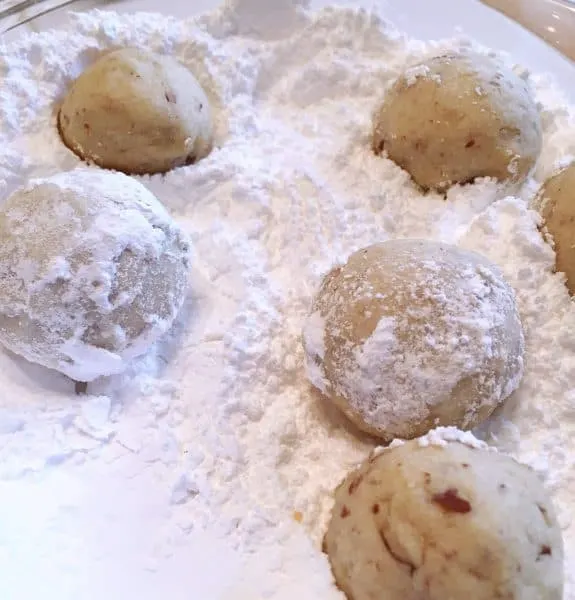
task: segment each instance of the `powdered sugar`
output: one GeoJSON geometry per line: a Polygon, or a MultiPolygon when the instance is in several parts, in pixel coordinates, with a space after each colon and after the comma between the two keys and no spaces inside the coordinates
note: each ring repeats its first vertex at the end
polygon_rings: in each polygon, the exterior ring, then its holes
{"type": "Polygon", "coordinates": [[[479,440],[469,431],[462,431],[454,427],[439,427],[432,430],[422,437],[418,438],[418,444],[423,447],[430,446],[444,446],[451,442],[458,442],[466,445],[471,448],[484,450],[487,449],[496,450],[480,440],[479,440]]]}
{"type": "Polygon", "coordinates": [[[360,369],[365,369],[368,374],[370,369],[378,368],[372,364],[374,356],[384,356],[390,352],[397,352],[397,338],[395,334],[398,318],[393,316],[385,316],[380,318],[372,334],[367,338],[362,346],[357,348],[354,353],[360,369]]]}
{"type": "Polygon", "coordinates": [[[72,80],[104,49],[131,44],[174,55],[192,69],[210,97],[215,121],[216,148],[208,158],[162,177],[140,178],[192,238],[195,254],[189,297],[173,331],[122,375],[93,382],[88,400],[75,398],[66,379],[7,354],[0,354],[0,514],[4,515],[0,546],[3,599],[19,600],[50,595],[61,600],[174,599],[236,600],[306,598],[341,599],[319,548],[336,485],[375,445],[359,436],[312,391],[304,376],[301,332],[312,297],[325,272],[358,248],[390,237],[421,237],[452,242],[485,254],[500,266],[515,290],[526,335],[526,371],[521,386],[499,414],[477,434],[535,466],[548,480],[565,531],[568,579],[575,569],[575,531],[570,521],[575,495],[573,390],[575,350],[571,340],[575,313],[559,275],[552,275],[553,253],[537,232],[535,215],[525,208],[537,185],[564,155],[574,152],[575,125],[562,97],[544,77],[528,77],[543,107],[544,147],[534,178],[522,191],[522,199],[506,198],[491,180],[449,190],[447,200],[432,194],[422,196],[402,170],[369,151],[371,115],[385,86],[403,69],[433,54],[460,46],[461,39],[429,43],[407,40],[371,12],[331,7],[313,16],[285,1],[274,17],[262,3],[237,1],[187,23],[159,16],[94,13],[74,19],[71,31],[31,35],[0,51],[3,92],[0,98],[0,189],[3,197],[31,176],[44,176],[79,166],[79,160],[62,145],[55,127],[55,107],[72,80]]]}
{"type": "Polygon", "coordinates": [[[430,79],[441,85],[441,79],[440,74],[432,73],[430,69],[427,65],[416,65],[406,70],[405,75],[405,81],[407,86],[411,86],[416,82],[418,78],[430,79]]]}
{"type": "MultiPolygon", "coordinates": [[[[445,446],[453,442],[457,442],[466,445],[471,448],[481,450],[497,451],[497,448],[489,445],[476,437],[471,431],[464,431],[452,426],[447,427],[436,427],[424,435],[417,438],[417,444],[422,447],[433,446],[445,446]]],[[[371,456],[376,456],[388,450],[402,445],[406,443],[403,439],[395,439],[389,445],[375,448],[371,456]]]]}
{"type": "MultiPolygon", "coordinates": [[[[305,363],[307,375],[313,385],[323,393],[327,393],[329,384],[318,361],[323,361],[325,357],[325,320],[319,311],[314,311],[306,321],[303,332],[303,341],[306,353],[306,359],[305,363]],[[317,357],[316,361],[311,357],[317,357]]],[[[380,322],[385,320],[383,318],[380,322]]]]}

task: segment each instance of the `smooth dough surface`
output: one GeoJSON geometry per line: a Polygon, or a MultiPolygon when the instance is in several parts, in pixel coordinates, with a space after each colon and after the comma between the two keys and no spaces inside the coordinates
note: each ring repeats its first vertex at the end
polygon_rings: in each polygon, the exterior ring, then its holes
{"type": "Polygon", "coordinates": [[[386,441],[419,436],[438,425],[455,425],[464,429],[472,428],[485,419],[518,385],[523,373],[524,338],[513,291],[495,265],[477,254],[446,244],[429,241],[404,239],[375,244],[352,254],[346,264],[331,271],[325,278],[313,302],[303,335],[307,371],[312,384],[325,394],[361,429],[386,441]]]}
{"type": "Polygon", "coordinates": [[[204,157],[210,152],[212,144],[212,123],[209,103],[204,91],[192,73],[173,58],[152,53],[142,49],[124,48],[104,55],[85,71],[72,85],[61,106],[58,119],[61,136],[65,144],[81,158],[97,165],[131,174],[148,174],[165,172],[173,168],[194,162],[204,157]]]}
{"type": "Polygon", "coordinates": [[[373,148],[376,153],[386,152],[388,157],[407,171],[421,188],[444,191],[454,183],[468,183],[479,177],[493,177],[500,181],[521,182],[535,163],[541,151],[542,139],[539,113],[525,81],[489,58],[473,53],[466,52],[435,57],[408,70],[400,76],[387,92],[374,118],[373,148]]]}
{"type": "Polygon", "coordinates": [[[95,168],[77,170],[30,182],[27,186],[14,192],[0,207],[0,340],[7,348],[31,361],[59,371],[78,381],[84,382],[123,371],[130,359],[145,352],[171,325],[183,303],[187,288],[190,248],[186,236],[156,199],[144,186],[128,176],[95,168]]]}
{"type": "Polygon", "coordinates": [[[566,285],[571,295],[575,294],[575,164],[571,164],[546,181],[539,193],[537,201],[542,216],[545,229],[552,236],[556,255],[556,270],[565,274],[566,278],[566,285]]]}
{"type": "Polygon", "coordinates": [[[345,479],[335,492],[335,504],[324,541],[324,550],[328,555],[337,584],[351,600],[563,600],[563,542],[551,500],[534,472],[529,468],[502,454],[453,441],[440,445],[422,445],[418,439],[373,456],[345,479]]]}

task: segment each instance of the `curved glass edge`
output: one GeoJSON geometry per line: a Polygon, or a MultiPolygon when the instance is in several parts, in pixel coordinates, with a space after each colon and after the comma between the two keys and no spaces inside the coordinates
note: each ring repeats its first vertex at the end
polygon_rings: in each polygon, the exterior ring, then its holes
{"type": "Polygon", "coordinates": [[[94,0],[44,0],[39,2],[22,2],[22,8],[19,12],[8,13],[4,18],[0,7],[0,40],[4,42],[13,40],[25,33],[41,31],[63,22],[68,11],[87,10],[111,3],[94,0]]]}

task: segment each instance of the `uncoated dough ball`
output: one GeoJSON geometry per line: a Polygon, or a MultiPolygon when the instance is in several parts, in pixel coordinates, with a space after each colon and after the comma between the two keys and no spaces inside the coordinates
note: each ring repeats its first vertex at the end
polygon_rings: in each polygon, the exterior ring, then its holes
{"type": "Polygon", "coordinates": [[[543,218],[544,227],[553,238],[556,255],[556,271],[565,273],[567,288],[571,294],[575,294],[575,164],[571,164],[546,181],[540,190],[537,201],[543,218]]]}
{"type": "Polygon", "coordinates": [[[386,152],[389,158],[406,170],[422,188],[444,191],[452,184],[472,182],[475,178],[489,176],[501,181],[521,182],[538,159],[542,145],[539,113],[525,82],[511,71],[503,68],[487,57],[470,53],[461,53],[434,57],[402,74],[387,92],[374,121],[373,148],[376,153],[386,152]]]}
{"type": "Polygon", "coordinates": [[[75,81],[64,100],[59,113],[59,129],[64,143],[79,156],[100,166],[133,174],[160,173],[198,160],[210,153],[212,142],[212,126],[209,103],[203,90],[193,75],[175,59],[136,48],[124,48],[109,53],[100,58],[75,81]]]}
{"type": "Polygon", "coordinates": [[[423,440],[415,440],[375,455],[347,477],[335,492],[335,504],[324,542],[324,550],[328,555],[336,582],[350,600],[562,600],[563,580],[563,542],[551,501],[534,471],[504,455],[455,441],[428,444],[423,440]]]}
{"type": "Polygon", "coordinates": [[[59,371],[77,381],[88,382],[100,376],[122,372],[132,358],[145,352],[172,324],[184,300],[188,280],[189,244],[184,234],[153,195],[141,184],[126,175],[95,169],[82,169],[34,181],[13,193],[0,207],[0,340],[7,348],[31,361],[59,371]]]}
{"type": "Polygon", "coordinates": [[[304,343],[308,375],[312,383],[333,401],[359,428],[386,441],[396,438],[411,438],[423,434],[436,425],[454,425],[465,429],[474,427],[489,416],[494,409],[517,388],[523,372],[524,339],[513,292],[495,265],[479,255],[443,243],[405,239],[375,244],[354,253],[345,265],[333,269],[325,278],[315,299],[304,329],[304,343]]]}

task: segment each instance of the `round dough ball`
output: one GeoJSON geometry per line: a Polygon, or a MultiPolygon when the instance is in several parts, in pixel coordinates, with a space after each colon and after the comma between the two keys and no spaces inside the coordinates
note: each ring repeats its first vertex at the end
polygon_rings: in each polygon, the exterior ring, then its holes
{"type": "Polygon", "coordinates": [[[355,252],[344,266],[333,269],[324,280],[316,297],[304,329],[304,343],[308,375],[312,383],[333,401],[359,428],[386,441],[396,438],[412,438],[423,434],[436,425],[455,425],[464,429],[472,428],[488,417],[499,404],[517,388],[523,372],[524,339],[513,292],[496,266],[481,256],[450,245],[429,241],[403,239],[376,244],[355,252]]]}
{"type": "Polygon", "coordinates": [[[477,177],[492,177],[502,181],[520,182],[525,178],[540,154],[542,142],[539,113],[525,82],[511,71],[503,68],[489,58],[469,53],[461,53],[432,58],[402,74],[388,91],[374,121],[373,148],[376,153],[386,152],[388,157],[408,172],[421,188],[445,191],[451,184],[472,182],[477,177]]]}
{"type": "Polygon", "coordinates": [[[183,303],[187,288],[190,247],[185,235],[154,196],[140,183],[123,174],[95,169],[82,169],[34,181],[13,193],[0,207],[0,342],[12,351],[35,363],[60,371],[76,381],[88,382],[100,376],[118,373],[124,370],[129,360],[144,353],[170,327],[183,303]]]}
{"type": "Polygon", "coordinates": [[[547,600],[562,600],[563,580],[563,542],[551,501],[535,473],[529,468],[502,454],[455,441],[443,441],[443,445],[414,440],[372,457],[345,479],[335,492],[335,504],[324,542],[324,550],[328,555],[336,582],[350,600],[446,600],[492,600],[496,599],[547,600]]]}
{"type": "Polygon", "coordinates": [[[565,273],[567,286],[570,293],[575,295],[575,163],[565,168],[545,182],[538,195],[538,199],[545,229],[553,238],[556,255],[556,271],[565,273]]]}
{"type": "Polygon", "coordinates": [[[165,172],[175,167],[189,164],[206,156],[210,152],[212,143],[212,125],[208,100],[203,90],[193,75],[174,58],[158,55],[141,49],[125,48],[108,53],[98,60],[75,81],[63,102],[58,117],[60,133],[65,144],[81,158],[103,167],[131,174],[148,174],[165,172]]]}

